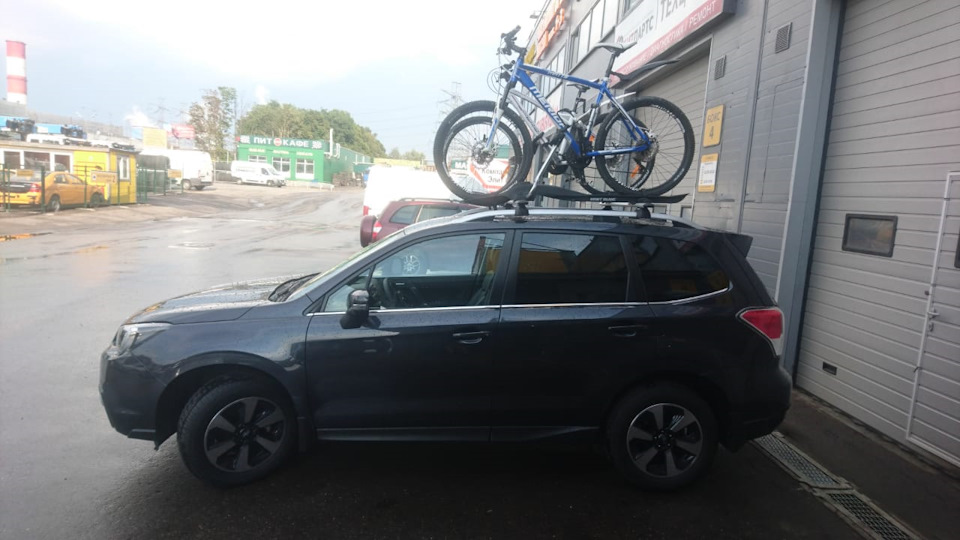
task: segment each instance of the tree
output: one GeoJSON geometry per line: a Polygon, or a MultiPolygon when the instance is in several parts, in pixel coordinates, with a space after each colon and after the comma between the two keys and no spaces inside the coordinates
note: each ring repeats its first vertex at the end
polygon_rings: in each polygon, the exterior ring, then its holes
{"type": "Polygon", "coordinates": [[[226,148],[226,141],[232,137],[234,125],[236,121],[235,110],[236,92],[234,88],[221,86],[216,89],[208,89],[203,91],[200,101],[191,104],[188,111],[190,122],[196,133],[196,143],[198,148],[209,153],[214,160],[225,160],[229,157],[226,148]]]}
{"type": "Polygon", "coordinates": [[[393,159],[401,159],[401,155],[399,149],[395,146],[389,153],[386,157],[393,159]]]}
{"type": "Polygon", "coordinates": [[[402,159],[423,162],[427,157],[422,153],[418,151],[414,150],[410,150],[402,155],[402,159]]]}
{"type": "Polygon", "coordinates": [[[369,128],[357,124],[348,112],[340,110],[318,110],[304,109],[288,104],[282,104],[276,101],[272,101],[267,104],[254,106],[239,122],[239,131],[244,134],[317,140],[328,140],[330,128],[334,130],[334,141],[344,146],[361,153],[374,157],[381,157],[385,155],[385,148],[369,128]]]}

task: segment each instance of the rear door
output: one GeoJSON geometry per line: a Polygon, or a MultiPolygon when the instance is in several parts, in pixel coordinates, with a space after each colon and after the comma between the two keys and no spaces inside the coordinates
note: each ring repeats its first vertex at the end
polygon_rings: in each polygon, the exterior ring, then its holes
{"type": "Polygon", "coordinates": [[[523,231],[515,242],[500,327],[506,350],[494,360],[495,393],[493,403],[493,440],[518,440],[561,435],[592,434],[600,423],[603,410],[616,390],[637,372],[639,364],[655,359],[657,339],[651,332],[651,309],[636,300],[638,296],[621,236],[614,234],[590,234],[549,231],[523,231]]]}

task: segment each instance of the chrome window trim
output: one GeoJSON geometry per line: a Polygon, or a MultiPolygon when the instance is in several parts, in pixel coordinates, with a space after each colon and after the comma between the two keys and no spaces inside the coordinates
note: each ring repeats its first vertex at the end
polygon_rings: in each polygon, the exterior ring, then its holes
{"type": "Polygon", "coordinates": [[[732,282],[728,282],[727,288],[691,297],[669,301],[648,302],[649,305],[678,305],[685,304],[721,295],[729,292],[733,290],[733,286],[732,282]]]}
{"type": "MultiPolygon", "coordinates": [[[[369,310],[369,314],[384,313],[420,312],[429,311],[445,311],[485,309],[500,309],[499,305],[478,305],[476,306],[458,306],[436,307],[412,308],[390,309],[373,309],[369,310]]],[[[342,315],[346,313],[345,311],[329,312],[321,312],[310,312],[306,316],[325,315],[342,315]]]]}
{"type": "Polygon", "coordinates": [[[634,307],[647,305],[647,302],[607,302],[599,303],[566,303],[544,304],[506,304],[501,307],[506,308],[534,308],[557,307],[634,307]]]}

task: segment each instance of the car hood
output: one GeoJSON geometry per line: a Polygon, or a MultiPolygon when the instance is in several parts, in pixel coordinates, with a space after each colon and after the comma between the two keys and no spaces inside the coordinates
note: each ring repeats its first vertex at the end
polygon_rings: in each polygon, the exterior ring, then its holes
{"type": "Polygon", "coordinates": [[[169,299],[150,306],[128,319],[125,324],[153,322],[164,322],[174,324],[228,321],[237,319],[255,306],[270,303],[269,296],[281,283],[300,276],[288,276],[260,280],[227,284],[169,299]]]}

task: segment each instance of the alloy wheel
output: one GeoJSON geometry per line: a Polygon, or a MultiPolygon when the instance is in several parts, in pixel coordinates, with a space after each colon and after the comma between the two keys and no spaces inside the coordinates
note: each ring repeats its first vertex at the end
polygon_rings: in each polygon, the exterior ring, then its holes
{"type": "Polygon", "coordinates": [[[626,440],[628,454],[636,467],[646,474],[657,477],[668,478],[682,473],[694,464],[704,450],[704,432],[699,420],[691,411],[679,405],[671,403],[656,403],[642,410],[632,421],[627,431],[626,440]]]}
{"type": "Polygon", "coordinates": [[[260,397],[247,397],[235,401],[222,408],[209,422],[204,435],[203,448],[209,462],[220,470],[231,472],[244,472],[249,471],[265,463],[280,449],[287,427],[283,410],[273,401],[260,397]]]}

